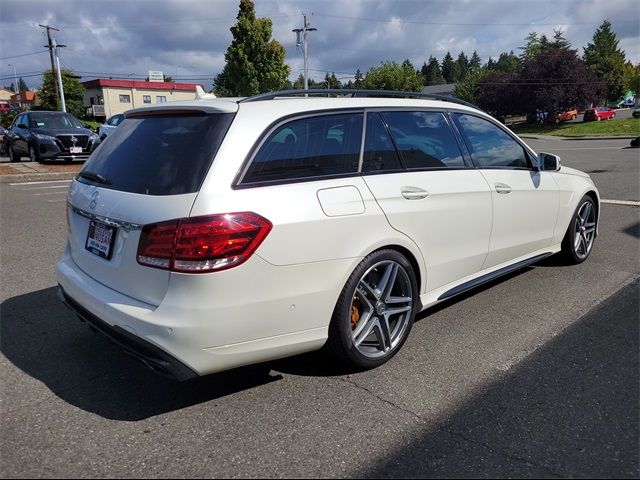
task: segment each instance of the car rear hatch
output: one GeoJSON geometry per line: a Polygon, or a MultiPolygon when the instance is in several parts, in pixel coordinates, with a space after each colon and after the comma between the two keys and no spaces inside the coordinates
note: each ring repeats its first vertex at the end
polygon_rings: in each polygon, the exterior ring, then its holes
{"type": "Polygon", "coordinates": [[[88,275],[99,282],[121,293],[144,302],[157,305],[162,301],[167,289],[170,275],[169,271],[140,265],[137,260],[137,253],[142,227],[147,224],[189,216],[195,198],[237,109],[237,104],[229,102],[209,102],[203,107],[195,103],[190,106],[139,109],[128,112],[125,119],[97,149],[70,187],[68,207],[69,247],[73,261],[88,275]]]}

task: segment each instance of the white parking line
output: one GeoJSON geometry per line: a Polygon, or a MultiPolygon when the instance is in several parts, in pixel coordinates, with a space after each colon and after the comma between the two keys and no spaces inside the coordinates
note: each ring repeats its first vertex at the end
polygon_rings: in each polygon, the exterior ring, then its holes
{"type": "Polygon", "coordinates": [[[65,195],[68,193],[65,191],[58,191],[54,192],[38,193],[36,193],[32,194],[35,196],[42,196],[61,195],[65,195]]]}
{"type": "Polygon", "coordinates": [[[623,201],[619,200],[602,199],[601,198],[600,203],[607,204],[622,205],[629,206],[640,206],[640,201],[623,201]]]}
{"type": "Polygon", "coordinates": [[[26,191],[31,191],[49,189],[67,189],[69,185],[57,185],[55,186],[47,186],[28,188],[23,188],[19,190],[26,191]]]}
{"type": "Polygon", "coordinates": [[[53,180],[51,181],[41,181],[25,182],[11,183],[8,185],[15,186],[34,185],[38,184],[55,183],[69,183],[73,180],[53,180]]]}
{"type": "Polygon", "coordinates": [[[67,200],[65,197],[64,199],[48,200],[46,201],[49,203],[57,203],[66,202],[67,200]]]}

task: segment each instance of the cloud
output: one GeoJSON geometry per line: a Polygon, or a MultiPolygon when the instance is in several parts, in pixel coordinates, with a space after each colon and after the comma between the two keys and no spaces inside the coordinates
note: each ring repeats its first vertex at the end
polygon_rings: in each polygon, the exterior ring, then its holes
{"type": "MultiPolygon", "coordinates": [[[[342,77],[354,74],[357,68],[364,72],[383,61],[410,59],[418,69],[431,54],[441,59],[448,50],[455,58],[461,50],[470,57],[475,48],[485,62],[490,57],[497,58],[501,52],[513,50],[517,53],[527,34],[532,31],[552,35],[555,26],[562,26],[569,41],[581,52],[603,19],[609,18],[628,58],[635,63],[640,62],[639,12],[637,0],[540,0],[533,2],[510,0],[471,1],[467,0],[395,0],[324,0],[258,0],[255,7],[258,15],[272,18],[274,36],[287,50],[286,60],[292,69],[292,79],[296,78],[303,68],[302,54],[296,48],[293,30],[302,26],[301,12],[306,12],[311,24],[319,30],[310,34],[310,67],[313,78],[321,79],[327,71],[342,77]]],[[[48,23],[61,29],[53,34],[67,48],[61,49],[61,62],[87,79],[98,76],[125,77],[132,74],[146,76],[148,70],[161,70],[175,78],[210,85],[213,78],[224,67],[224,55],[231,40],[230,28],[235,22],[239,1],[169,0],[88,1],[84,0],[3,0],[0,22],[0,52],[6,57],[45,50],[46,36],[38,23],[48,23]]],[[[39,86],[41,72],[51,66],[47,52],[0,60],[0,85],[12,83],[13,67],[33,87],[39,86]]]]}

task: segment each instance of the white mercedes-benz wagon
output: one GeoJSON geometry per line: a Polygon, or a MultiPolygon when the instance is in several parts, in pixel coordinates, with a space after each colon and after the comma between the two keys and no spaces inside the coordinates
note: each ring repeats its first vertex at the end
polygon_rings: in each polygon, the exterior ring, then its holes
{"type": "Polygon", "coordinates": [[[80,317],[154,370],[181,380],[325,347],[355,368],[371,368],[386,362],[402,348],[418,311],[560,251],[570,263],[584,262],[593,247],[600,209],[598,191],[588,174],[560,165],[558,156],[535,152],[506,127],[473,106],[451,98],[406,98],[407,93],[351,91],[348,97],[318,98],[314,92],[295,91],[261,95],[240,100],[208,99],[163,104],[128,111],[119,127],[100,145],[70,186],[67,209],[68,245],[56,268],[62,298],[80,317]]]}

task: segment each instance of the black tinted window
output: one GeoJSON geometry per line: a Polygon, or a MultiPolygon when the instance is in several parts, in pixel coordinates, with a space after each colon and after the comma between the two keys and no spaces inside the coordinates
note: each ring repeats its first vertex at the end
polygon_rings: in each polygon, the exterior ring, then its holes
{"type": "Polygon", "coordinates": [[[369,113],[367,119],[367,123],[364,154],[362,171],[366,172],[392,170],[400,169],[401,165],[395,148],[384,123],[382,119],[378,113],[369,113]]]}
{"type": "Polygon", "coordinates": [[[53,114],[32,112],[30,115],[30,128],[40,128],[63,129],[82,128],[82,123],[70,114],[62,113],[57,113],[53,114]]]}
{"type": "MultiPolygon", "coordinates": [[[[83,170],[104,176],[111,184],[101,186],[127,192],[152,195],[175,195],[194,192],[198,190],[233,117],[233,114],[222,114],[204,115],[166,115],[124,119],[117,128],[105,140],[92,155],[83,170]]],[[[78,181],[91,182],[82,177],[78,181]]]]}
{"type": "Polygon", "coordinates": [[[523,147],[504,131],[500,128],[487,120],[474,116],[463,114],[457,114],[457,117],[464,131],[472,149],[474,157],[480,167],[517,167],[528,168],[529,166],[523,147]]]}
{"type": "Polygon", "coordinates": [[[362,114],[340,114],[305,118],[292,121],[281,126],[271,133],[253,159],[242,180],[242,184],[270,181],[276,181],[357,173],[358,167],[362,128],[362,114]]]}
{"type": "Polygon", "coordinates": [[[401,154],[405,167],[409,169],[465,167],[464,161],[458,143],[443,114],[435,112],[387,112],[383,114],[388,124],[397,147],[401,154]]]}

